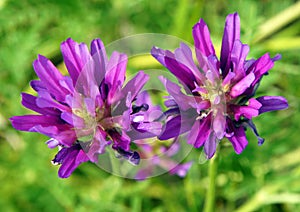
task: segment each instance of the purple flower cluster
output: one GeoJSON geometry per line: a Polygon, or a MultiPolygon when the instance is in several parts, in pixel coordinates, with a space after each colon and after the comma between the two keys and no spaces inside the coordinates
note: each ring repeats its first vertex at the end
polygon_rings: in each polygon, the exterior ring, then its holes
{"type": "Polygon", "coordinates": [[[68,38],[61,46],[62,55],[70,76],[63,76],[49,60],[39,54],[38,59],[34,61],[33,66],[39,79],[31,82],[32,88],[38,93],[37,97],[26,93],[22,93],[22,103],[25,107],[40,114],[32,115],[16,116],[11,118],[12,126],[18,130],[36,132],[49,136],[51,139],[47,141],[48,147],[53,148],[59,146],[60,150],[53,160],[53,164],[61,164],[58,175],[63,178],[69,177],[78,165],[87,161],[97,163],[98,155],[104,153],[105,147],[110,145],[120,157],[124,158],[135,165],[139,164],[140,158],[139,154],[135,151],[130,150],[131,137],[127,134],[137,137],[155,136],[156,130],[161,128],[161,124],[157,122],[150,122],[143,116],[149,105],[136,102],[139,93],[149,77],[141,71],[124,86],[127,58],[125,54],[114,52],[108,60],[104,46],[100,39],[92,40],[90,53],[85,43],[79,44],[68,38]]]}
{"type": "Polygon", "coordinates": [[[248,144],[245,133],[245,128],[248,127],[253,130],[258,139],[259,146],[265,141],[258,134],[255,126],[252,121],[252,118],[265,112],[284,109],[288,107],[287,101],[283,97],[277,96],[265,96],[254,98],[255,93],[262,78],[273,66],[275,61],[280,59],[280,54],[270,59],[269,53],[265,54],[256,60],[254,59],[247,60],[246,58],[249,51],[249,46],[240,42],[240,21],[238,13],[227,15],[222,43],[220,60],[217,58],[207,25],[202,19],[193,26],[193,33],[196,56],[199,67],[194,62],[191,49],[184,43],[173,52],[155,47],[151,50],[152,55],[176,77],[185,89],[185,93],[182,92],[180,86],[164,78],[161,79],[170,95],[168,100],[165,103],[169,109],[165,114],[169,116],[168,120],[165,125],[165,131],[158,137],[161,139],[169,139],[183,133],[188,132],[188,137],[187,142],[197,148],[204,146],[204,151],[209,159],[215,154],[217,144],[221,139],[226,138],[231,142],[236,153],[240,154],[248,144]]]}
{"type": "Polygon", "coordinates": [[[246,128],[252,129],[260,145],[265,141],[258,134],[252,118],[265,112],[284,109],[288,107],[287,101],[283,97],[277,96],[264,96],[256,98],[254,96],[262,77],[273,67],[275,61],[281,58],[279,54],[273,58],[266,54],[257,59],[246,59],[250,47],[240,41],[240,30],[239,15],[235,13],[227,16],[223,37],[220,61],[216,56],[207,25],[202,19],[193,27],[193,33],[197,63],[194,62],[191,49],[184,42],[174,52],[153,47],[151,54],[178,79],[181,86],[163,77],[160,78],[169,94],[165,103],[168,109],[163,113],[160,107],[152,104],[148,93],[141,90],[150,77],[140,70],[135,76],[125,84],[125,78],[127,62],[127,55],[117,52],[113,52],[108,60],[103,43],[100,39],[92,40],[90,50],[83,42],[79,44],[69,38],[61,44],[61,51],[69,76],[63,76],[57,68],[46,57],[39,55],[32,65],[39,79],[31,81],[31,87],[38,93],[37,97],[26,93],[22,93],[22,102],[23,106],[37,113],[33,115],[15,116],[11,118],[12,126],[18,130],[41,133],[51,138],[46,142],[49,148],[60,147],[52,163],[61,165],[58,173],[61,178],[69,177],[72,173],[81,163],[89,161],[97,164],[99,155],[104,153],[107,148],[112,148],[118,158],[124,159],[137,166],[141,159],[148,159],[147,166],[140,169],[136,175],[135,179],[144,179],[152,175],[155,167],[159,167],[179,176],[184,177],[191,166],[191,162],[180,164],[170,158],[179,151],[180,147],[178,136],[187,132],[187,142],[197,148],[203,146],[208,159],[214,156],[218,142],[225,137],[231,142],[236,153],[240,154],[248,144],[245,133],[246,128]],[[154,138],[156,142],[149,143],[149,138],[154,138]],[[167,144],[159,140],[169,140],[167,144]],[[135,150],[131,149],[131,144],[135,145],[135,150]],[[160,158],[163,153],[166,157],[160,158]],[[164,122],[162,117],[166,118],[164,122]]]}

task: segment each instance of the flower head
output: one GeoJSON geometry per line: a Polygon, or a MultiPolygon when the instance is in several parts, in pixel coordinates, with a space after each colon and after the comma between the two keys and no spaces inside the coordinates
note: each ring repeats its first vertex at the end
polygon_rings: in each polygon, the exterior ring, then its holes
{"type": "MultiPolygon", "coordinates": [[[[63,76],[53,64],[46,57],[39,55],[32,65],[39,79],[31,81],[32,88],[39,94],[35,96],[26,93],[22,93],[22,103],[25,107],[38,113],[34,115],[15,116],[11,118],[12,126],[18,130],[36,132],[49,136],[51,138],[47,142],[49,148],[60,146],[60,150],[53,160],[53,164],[61,164],[59,171],[59,177],[69,177],[79,164],[88,161],[97,163],[99,154],[103,154],[106,147],[111,146],[119,156],[134,164],[138,164],[140,159],[138,152],[130,150],[130,143],[133,137],[153,137],[155,131],[143,115],[148,109],[148,105],[141,102],[136,102],[137,96],[149,77],[141,71],[124,86],[127,61],[127,56],[121,53],[113,52],[109,60],[101,39],[94,39],[91,44],[91,50],[83,43],[79,44],[69,38],[61,44],[61,50],[69,76],[63,76]],[[139,130],[142,125],[144,130],[139,130]]],[[[159,124],[154,126],[160,128],[159,124]]]]}
{"type": "Polygon", "coordinates": [[[187,142],[197,148],[203,146],[207,157],[210,158],[215,154],[216,146],[221,139],[226,138],[231,142],[236,153],[240,154],[248,143],[245,133],[245,127],[251,128],[258,138],[258,143],[261,145],[264,139],[259,136],[255,126],[252,121],[253,117],[265,112],[284,109],[288,107],[287,101],[283,97],[277,96],[265,96],[254,98],[255,93],[262,78],[273,66],[275,61],[280,59],[280,54],[272,58],[267,53],[256,60],[254,59],[247,60],[246,58],[249,51],[249,46],[240,42],[240,20],[238,14],[234,13],[227,16],[222,43],[220,61],[216,56],[214,47],[211,41],[209,31],[205,22],[201,19],[193,28],[193,33],[196,56],[199,67],[194,63],[191,49],[185,44],[181,43],[180,47],[176,49],[174,53],[167,50],[163,50],[156,47],[152,48],[152,54],[155,58],[175,75],[184,88],[185,92],[181,92],[181,87],[165,78],[161,78],[170,96],[165,105],[170,108],[165,114],[170,116],[166,123],[164,132],[159,137],[162,139],[168,139],[189,131],[187,142]]]}
{"type": "Polygon", "coordinates": [[[192,165],[192,161],[181,163],[174,157],[178,154],[181,149],[181,145],[179,139],[177,138],[172,140],[164,141],[155,141],[149,142],[149,139],[139,140],[135,141],[138,147],[139,152],[143,161],[143,166],[139,169],[134,178],[138,180],[143,180],[151,176],[153,176],[157,173],[163,172],[167,172],[171,175],[176,175],[180,177],[185,177],[188,171],[192,165]]]}

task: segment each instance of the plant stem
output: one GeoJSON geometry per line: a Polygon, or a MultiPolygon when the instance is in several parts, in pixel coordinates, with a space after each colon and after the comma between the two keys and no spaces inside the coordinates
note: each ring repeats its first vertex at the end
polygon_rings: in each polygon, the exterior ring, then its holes
{"type": "Polygon", "coordinates": [[[215,154],[213,158],[210,159],[209,164],[209,185],[208,189],[206,193],[206,196],[204,208],[204,212],[211,212],[215,211],[215,188],[216,184],[217,168],[217,154],[215,154]]]}

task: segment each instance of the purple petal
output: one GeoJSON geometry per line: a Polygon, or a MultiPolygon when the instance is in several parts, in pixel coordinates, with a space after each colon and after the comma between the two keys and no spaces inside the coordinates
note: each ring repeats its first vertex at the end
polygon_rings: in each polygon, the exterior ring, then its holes
{"type": "Polygon", "coordinates": [[[22,93],[22,102],[23,106],[24,106],[29,109],[41,114],[46,115],[59,116],[60,112],[60,111],[55,108],[43,108],[39,107],[36,103],[37,97],[31,95],[26,93],[22,93]]]}
{"type": "Polygon", "coordinates": [[[68,95],[66,96],[66,100],[67,106],[68,104],[70,108],[75,109],[79,109],[84,107],[83,102],[83,96],[79,93],[75,91],[74,92],[72,95],[68,95]]]}
{"type": "Polygon", "coordinates": [[[173,108],[169,109],[162,114],[158,119],[159,120],[167,119],[172,116],[174,116],[172,117],[176,116],[180,114],[180,111],[178,107],[173,108]]]}
{"type": "Polygon", "coordinates": [[[212,56],[215,57],[215,50],[210,38],[210,34],[207,26],[205,22],[201,19],[193,28],[193,33],[195,48],[196,56],[199,63],[200,68],[205,72],[206,72],[211,69],[210,68],[208,64],[208,57],[212,56]]]}
{"type": "Polygon", "coordinates": [[[181,109],[185,111],[193,107],[195,108],[202,109],[207,108],[207,102],[203,101],[202,100],[201,98],[194,96],[188,96],[181,92],[181,88],[176,84],[165,78],[161,77],[160,78],[161,82],[162,81],[170,95],[173,97],[176,103],[180,108],[181,109]]]}
{"type": "MultiPolygon", "coordinates": [[[[125,95],[127,95],[127,93],[131,92],[132,97],[131,101],[138,95],[145,84],[149,79],[149,76],[142,71],[139,71],[134,78],[131,79],[125,86],[122,90],[122,94],[125,95]]],[[[144,103],[146,103],[145,101],[144,103]]]]}
{"type": "Polygon", "coordinates": [[[273,62],[280,60],[282,58],[281,54],[277,54],[272,58],[271,58],[273,62]]]}
{"type": "Polygon", "coordinates": [[[140,158],[139,154],[135,151],[127,151],[119,147],[119,148],[116,149],[117,153],[118,153],[117,157],[120,158],[126,159],[129,162],[133,165],[138,165],[140,162],[140,158]]]}
{"type": "Polygon", "coordinates": [[[100,95],[99,89],[99,85],[101,84],[97,84],[95,77],[95,72],[97,71],[99,71],[94,69],[97,65],[96,63],[95,65],[93,60],[89,60],[83,68],[80,75],[77,80],[76,87],[76,91],[82,94],[87,97],[89,97],[94,99],[97,97],[96,96],[100,95]]]}
{"type": "Polygon", "coordinates": [[[256,100],[260,102],[262,105],[259,110],[259,114],[266,112],[278,110],[282,110],[288,108],[288,104],[287,100],[283,97],[279,96],[261,96],[263,97],[258,97],[256,100]]]}
{"type": "Polygon", "coordinates": [[[231,53],[231,59],[233,67],[233,71],[235,74],[235,81],[238,81],[246,75],[246,73],[244,69],[244,64],[249,51],[249,46],[247,45],[242,44],[241,41],[237,40],[235,41],[234,42],[233,47],[231,53]]]}
{"type": "MultiPolygon", "coordinates": [[[[188,135],[187,140],[188,143],[194,145],[198,139],[197,139],[199,135],[200,131],[199,132],[200,128],[200,121],[196,120],[191,129],[188,135]]],[[[199,145],[201,146],[204,144],[202,143],[199,145]]],[[[208,131],[204,131],[204,133],[206,132],[208,131]]]]}
{"type": "Polygon", "coordinates": [[[147,91],[143,91],[139,93],[136,97],[135,104],[138,106],[143,106],[145,104],[149,106],[148,110],[156,106],[153,106],[149,93],[147,91]]]}
{"type": "Polygon", "coordinates": [[[212,123],[213,129],[215,134],[218,139],[222,139],[224,136],[226,125],[226,118],[222,110],[222,108],[220,108],[217,112],[217,113],[213,118],[212,123]]]}
{"type": "Polygon", "coordinates": [[[61,74],[53,64],[45,57],[41,55],[39,55],[37,60],[33,61],[33,66],[35,70],[36,73],[47,90],[54,96],[56,100],[60,101],[64,101],[66,95],[69,94],[68,90],[67,90],[60,85],[60,80],[63,80],[63,76],[61,74]]]}
{"type": "Polygon", "coordinates": [[[172,72],[183,85],[183,86],[189,88],[187,89],[193,90],[195,87],[194,82],[196,81],[195,77],[188,67],[187,67],[183,64],[179,62],[175,59],[175,55],[169,51],[166,51],[165,61],[166,67],[167,68],[172,72]]]}
{"type": "Polygon", "coordinates": [[[211,106],[210,101],[206,100],[202,100],[202,98],[197,96],[192,97],[195,99],[193,100],[192,101],[188,99],[189,100],[189,104],[194,108],[195,108],[198,114],[200,114],[201,111],[207,109],[211,106]]]}
{"type": "Polygon", "coordinates": [[[165,60],[165,50],[160,49],[160,48],[154,46],[151,50],[151,55],[157,60],[164,66],[166,67],[165,60]]]}
{"type": "Polygon", "coordinates": [[[173,156],[180,151],[180,147],[181,148],[179,139],[174,139],[173,143],[168,147],[163,147],[161,148],[161,152],[163,152],[166,156],[167,157],[171,157],[173,156]]]}
{"type": "Polygon", "coordinates": [[[253,86],[261,79],[261,77],[265,74],[273,67],[274,63],[271,58],[270,59],[269,53],[267,53],[261,57],[252,64],[247,71],[249,74],[249,72],[253,72],[255,75],[255,79],[252,83],[252,87],[253,86]]]}
{"type": "Polygon", "coordinates": [[[67,153],[72,149],[70,148],[62,148],[55,156],[55,157],[52,161],[52,162],[54,165],[58,165],[62,163],[67,155],[67,153]]]}
{"type": "Polygon", "coordinates": [[[82,150],[80,145],[78,144],[68,148],[64,148],[60,150],[53,160],[53,163],[58,164],[56,163],[61,164],[61,166],[58,172],[58,174],[60,178],[68,178],[72,173],[81,163],[89,161],[89,159],[83,150],[82,150]]]}
{"type": "Polygon", "coordinates": [[[68,90],[69,93],[73,93],[74,92],[74,88],[72,80],[70,77],[71,76],[64,76],[62,81],[61,79],[59,82],[59,83],[61,86],[67,90],[68,90]]]}
{"type": "Polygon", "coordinates": [[[214,81],[220,78],[219,67],[219,63],[218,59],[215,55],[211,55],[207,57],[207,63],[208,71],[206,71],[206,77],[209,72],[211,72],[212,75],[209,80],[213,83],[216,82],[214,81]]]}
{"type": "Polygon", "coordinates": [[[217,143],[217,139],[215,133],[211,132],[204,144],[204,150],[206,155],[208,159],[210,159],[214,156],[216,149],[217,143]]]}
{"type": "Polygon", "coordinates": [[[61,111],[69,111],[70,109],[69,107],[64,104],[62,104],[54,100],[50,94],[45,90],[40,90],[39,92],[39,96],[36,100],[36,103],[38,107],[43,108],[56,108],[61,111]]]}
{"type": "Polygon", "coordinates": [[[169,99],[165,101],[164,100],[164,105],[169,108],[171,107],[175,107],[178,106],[176,102],[175,103],[174,99],[169,99]]]}
{"type": "Polygon", "coordinates": [[[244,90],[245,92],[255,80],[255,76],[254,73],[249,73],[248,75],[243,78],[236,84],[231,88],[230,95],[235,98],[244,93],[244,90]]]}
{"type": "Polygon", "coordinates": [[[185,119],[185,117],[182,117],[179,115],[167,121],[167,123],[161,128],[163,129],[161,135],[160,135],[157,137],[161,140],[165,140],[176,137],[179,135],[184,133],[190,130],[191,126],[191,120],[185,119]]]}
{"type": "Polygon", "coordinates": [[[159,122],[152,122],[146,123],[148,122],[141,122],[143,123],[139,123],[137,127],[137,130],[142,131],[146,131],[151,133],[155,135],[157,135],[161,133],[162,124],[159,122]]]}
{"type": "Polygon", "coordinates": [[[10,118],[12,125],[15,129],[23,131],[36,132],[46,135],[57,140],[62,144],[68,146],[72,145],[76,139],[76,134],[75,132],[70,125],[61,123],[61,122],[57,117],[41,115],[26,115],[24,116],[15,116],[11,118],[10,118]]]}
{"type": "Polygon", "coordinates": [[[176,167],[169,171],[171,172],[168,172],[172,175],[176,174],[177,175],[180,177],[185,177],[188,171],[191,167],[193,162],[191,161],[189,162],[177,165],[176,167]]]}
{"type": "Polygon", "coordinates": [[[257,61],[254,59],[249,59],[251,60],[246,60],[244,64],[244,70],[247,72],[245,73],[249,73],[249,71],[250,67],[257,61]]]}
{"type": "Polygon", "coordinates": [[[26,115],[22,116],[15,116],[10,118],[12,125],[15,129],[23,131],[32,131],[32,128],[37,125],[46,126],[50,126],[59,123],[59,119],[55,117],[51,116],[43,115],[26,115]]]}
{"type": "Polygon", "coordinates": [[[41,90],[47,90],[47,89],[43,83],[39,80],[34,80],[30,81],[30,86],[37,92],[39,92],[41,90]]]}
{"type": "Polygon", "coordinates": [[[107,71],[105,75],[105,82],[108,86],[108,95],[107,99],[109,103],[110,104],[113,100],[113,98],[117,91],[119,91],[124,82],[125,78],[125,74],[127,62],[127,55],[116,52],[113,52],[107,65],[106,69],[107,71]]]}
{"type": "Polygon", "coordinates": [[[228,128],[230,132],[233,132],[233,135],[230,137],[228,137],[228,140],[231,142],[236,153],[239,154],[244,150],[248,143],[245,133],[244,128],[243,126],[238,127],[238,128],[233,125],[232,121],[228,121],[228,128]]]}
{"type": "Polygon", "coordinates": [[[121,149],[125,151],[129,151],[130,147],[130,138],[123,129],[121,132],[119,132],[115,130],[111,130],[108,132],[114,143],[113,144],[113,148],[116,149],[120,148],[121,149]]]}
{"type": "Polygon", "coordinates": [[[91,42],[91,54],[95,63],[95,69],[94,73],[95,75],[95,79],[97,83],[97,85],[100,85],[103,80],[105,75],[106,69],[108,63],[108,59],[107,57],[105,48],[103,43],[100,39],[96,39],[91,42]]]}
{"type": "Polygon", "coordinates": [[[77,116],[71,112],[62,112],[61,115],[61,119],[65,121],[69,124],[77,128],[83,128],[85,127],[85,123],[83,118],[77,116]]]}
{"type": "Polygon", "coordinates": [[[91,58],[90,54],[87,47],[84,43],[79,44],[74,41],[70,38],[69,38],[61,44],[61,50],[64,60],[66,66],[71,77],[73,81],[73,85],[75,86],[77,82],[77,80],[83,68],[86,64],[91,58]]]}
{"type": "Polygon", "coordinates": [[[56,147],[60,144],[59,141],[53,138],[49,139],[46,143],[47,144],[50,149],[51,147],[51,149],[56,147]]]}
{"type": "Polygon", "coordinates": [[[165,140],[176,137],[180,134],[181,122],[181,116],[177,116],[168,121],[167,122],[164,127],[164,129],[161,135],[160,135],[157,137],[161,140],[165,140]]]}
{"type": "Polygon", "coordinates": [[[247,119],[251,119],[259,115],[259,111],[262,105],[260,102],[253,98],[252,97],[249,101],[249,104],[246,106],[235,106],[233,109],[234,113],[234,117],[237,122],[240,118],[242,116],[246,117],[247,119]]]}
{"type": "Polygon", "coordinates": [[[235,40],[240,40],[240,19],[238,13],[233,13],[235,14],[229,14],[226,19],[224,30],[223,39],[222,38],[221,57],[220,56],[221,65],[220,65],[222,72],[223,76],[226,76],[230,68],[230,58],[231,52],[233,48],[235,40]]]}
{"type": "MultiPolygon", "coordinates": [[[[68,147],[74,144],[74,141],[75,143],[77,139],[77,135],[76,132],[72,129],[67,129],[69,130],[63,129],[58,129],[58,131],[57,135],[49,135],[51,136],[58,140],[59,140],[60,143],[65,146],[68,147]]],[[[40,129],[40,133],[43,133],[41,131],[40,129]]],[[[43,134],[47,135],[48,134],[44,133],[43,134]]]]}
{"type": "Polygon", "coordinates": [[[236,76],[235,73],[231,72],[228,72],[228,73],[224,79],[222,83],[222,85],[223,87],[231,85],[230,84],[232,79],[236,76]]]}
{"type": "Polygon", "coordinates": [[[101,129],[102,128],[97,128],[94,136],[91,145],[87,146],[87,148],[86,149],[84,145],[82,145],[84,151],[85,151],[91,162],[96,163],[98,163],[98,158],[99,154],[103,154],[105,151],[105,147],[111,144],[111,141],[107,141],[106,138],[106,132],[101,129]]]}
{"type": "Polygon", "coordinates": [[[211,55],[215,55],[215,50],[210,38],[210,34],[207,26],[203,19],[200,19],[198,23],[193,27],[193,33],[194,41],[197,57],[200,63],[201,60],[199,60],[199,55],[198,57],[199,52],[203,55],[207,57],[211,55]]]}
{"type": "Polygon", "coordinates": [[[199,84],[203,84],[202,83],[200,83],[205,81],[205,79],[204,77],[195,64],[193,60],[192,52],[190,48],[190,47],[183,43],[181,43],[179,49],[178,47],[175,51],[175,56],[176,60],[184,65],[192,72],[196,79],[199,84]]]}
{"type": "Polygon", "coordinates": [[[61,125],[57,124],[58,125],[48,126],[39,125],[33,126],[30,130],[30,132],[37,132],[45,135],[55,139],[59,141],[59,143],[63,145],[68,147],[72,146],[77,139],[77,137],[76,133],[72,127],[72,126],[64,124],[65,125],[61,125]]]}
{"type": "Polygon", "coordinates": [[[188,136],[187,143],[192,145],[196,148],[198,148],[202,146],[206,141],[211,131],[211,113],[210,115],[204,118],[200,121],[196,120],[193,126],[192,127],[190,132],[188,136]]]}
{"type": "Polygon", "coordinates": [[[138,123],[133,123],[131,124],[132,130],[127,132],[127,134],[131,139],[132,140],[136,140],[150,138],[157,136],[157,132],[161,132],[161,128],[163,127],[159,126],[159,128],[158,128],[156,133],[152,133],[151,130],[149,132],[147,129],[145,130],[138,129],[139,125],[138,123]]]}

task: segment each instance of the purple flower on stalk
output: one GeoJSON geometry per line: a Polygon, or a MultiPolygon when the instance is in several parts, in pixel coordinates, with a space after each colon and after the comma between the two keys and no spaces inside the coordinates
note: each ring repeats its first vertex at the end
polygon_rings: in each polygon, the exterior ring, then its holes
{"type": "Polygon", "coordinates": [[[193,27],[193,33],[196,56],[199,64],[199,68],[194,62],[191,49],[185,44],[181,43],[180,47],[176,49],[174,53],[154,47],[151,52],[155,58],[175,75],[184,88],[185,93],[181,91],[181,87],[165,78],[161,78],[170,96],[165,103],[169,109],[165,114],[169,116],[165,126],[165,131],[158,137],[161,139],[169,139],[183,133],[188,132],[188,143],[194,145],[195,149],[204,146],[204,151],[209,159],[214,155],[218,142],[225,137],[231,142],[236,153],[240,154],[248,144],[245,133],[246,127],[250,127],[257,137],[259,145],[263,144],[264,139],[259,136],[255,126],[252,121],[252,118],[265,112],[284,109],[289,106],[285,98],[278,96],[265,96],[254,98],[255,93],[262,78],[273,66],[275,61],[280,59],[280,54],[271,59],[268,52],[256,60],[254,59],[247,60],[246,58],[249,51],[249,46],[240,42],[240,20],[238,14],[234,13],[227,16],[223,36],[220,60],[217,58],[207,25],[202,19],[193,27]]]}
{"type": "Polygon", "coordinates": [[[60,45],[65,64],[70,76],[63,76],[53,64],[46,57],[39,55],[32,65],[39,79],[31,81],[32,88],[37,92],[38,96],[22,93],[22,103],[25,107],[38,113],[34,115],[15,116],[10,119],[14,128],[18,130],[40,133],[51,137],[47,142],[49,148],[60,147],[59,151],[53,160],[53,164],[61,164],[58,174],[63,178],[69,177],[79,164],[88,161],[97,163],[99,154],[103,154],[106,147],[111,145],[118,156],[126,159],[133,164],[138,164],[140,160],[139,153],[130,150],[131,137],[127,134],[140,138],[136,135],[147,137],[155,136],[151,127],[141,116],[148,108],[148,104],[136,104],[134,101],[149,77],[141,71],[123,87],[127,62],[127,55],[114,51],[108,60],[103,43],[100,39],[96,39],[91,42],[91,52],[83,42],[79,44],[69,38],[60,45]],[[140,125],[147,126],[140,132],[140,125]]]}
{"type": "Polygon", "coordinates": [[[138,150],[141,156],[141,159],[144,160],[144,167],[140,168],[135,177],[136,180],[143,180],[154,174],[156,168],[162,169],[166,171],[171,175],[176,175],[180,177],[185,177],[188,171],[192,165],[192,161],[181,163],[172,158],[175,155],[179,152],[181,146],[179,140],[177,138],[172,141],[162,142],[156,142],[156,141],[149,143],[148,139],[134,141],[138,145],[138,150]]]}

